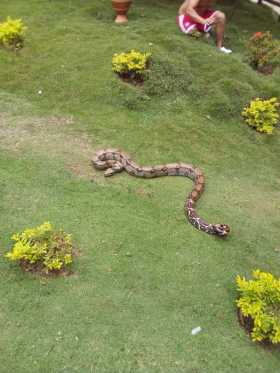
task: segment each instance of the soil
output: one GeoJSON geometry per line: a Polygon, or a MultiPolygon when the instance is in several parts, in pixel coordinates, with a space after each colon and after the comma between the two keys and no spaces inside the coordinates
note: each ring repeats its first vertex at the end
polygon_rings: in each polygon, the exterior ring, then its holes
{"type": "Polygon", "coordinates": [[[139,76],[132,76],[128,74],[119,74],[119,76],[122,80],[123,82],[131,84],[137,86],[142,86],[144,84],[144,80],[143,77],[139,76]]]}
{"type": "Polygon", "coordinates": [[[43,263],[31,264],[26,261],[20,261],[20,266],[24,272],[26,272],[31,273],[40,277],[55,277],[68,276],[70,275],[74,272],[68,269],[55,270],[47,272],[45,268],[42,264],[43,263]]]}
{"type": "Polygon", "coordinates": [[[254,322],[252,318],[251,317],[247,317],[243,315],[240,309],[239,307],[237,310],[237,312],[238,320],[240,324],[246,331],[249,337],[252,331],[254,326],[254,322]]]}
{"type": "Polygon", "coordinates": [[[271,65],[264,65],[266,66],[258,67],[257,71],[258,69],[258,73],[259,72],[265,75],[271,75],[273,72],[273,66],[271,65]]]}

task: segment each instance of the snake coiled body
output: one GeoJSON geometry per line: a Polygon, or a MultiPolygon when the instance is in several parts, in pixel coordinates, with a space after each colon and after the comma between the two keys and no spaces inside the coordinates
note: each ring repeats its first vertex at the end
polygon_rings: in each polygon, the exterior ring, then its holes
{"type": "Polygon", "coordinates": [[[116,149],[103,149],[97,151],[93,157],[92,162],[95,168],[106,170],[103,174],[107,177],[124,170],[129,174],[136,177],[153,178],[163,176],[184,176],[189,178],[194,182],[194,186],[191,192],[187,197],[185,202],[184,209],[187,218],[192,225],[199,230],[209,234],[224,237],[228,235],[230,231],[229,225],[223,224],[212,224],[208,223],[199,217],[195,210],[195,203],[200,197],[204,189],[205,181],[204,175],[200,169],[188,164],[182,163],[176,163],[152,166],[140,166],[133,161],[128,154],[116,149]]]}

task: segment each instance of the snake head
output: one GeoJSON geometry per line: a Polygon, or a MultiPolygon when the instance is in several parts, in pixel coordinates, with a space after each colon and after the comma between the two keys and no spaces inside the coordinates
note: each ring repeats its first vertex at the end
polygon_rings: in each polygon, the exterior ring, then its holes
{"type": "Polygon", "coordinates": [[[224,224],[216,224],[212,227],[214,227],[214,231],[216,235],[224,237],[228,235],[230,231],[230,227],[228,225],[224,224]]]}
{"type": "Polygon", "coordinates": [[[101,161],[98,159],[94,159],[96,158],[92,159],[92,163],[95,168],[102,170],[107,169],[109,167],[106,161],[101,161]]]}
{"type": "Polygon", "coordinates": [[[110,168],[107,168],[105,172],[104,171],[104,176],[107,177],[113,176],[115,173],[114,169],[110,168]]]}
{"type": "Polygon", "coordinates": [[[107,168],[105,172],[104,171],[104,176],[107,177],[113,176],[115,174],[121,172],[124,168],[124,167],[120,162],[114,161],[107,161],[107,168]]]}

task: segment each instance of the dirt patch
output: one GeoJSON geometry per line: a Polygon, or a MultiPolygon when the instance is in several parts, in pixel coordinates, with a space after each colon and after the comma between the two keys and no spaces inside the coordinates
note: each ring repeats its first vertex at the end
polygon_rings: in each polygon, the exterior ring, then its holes
{"type": "Polygon", "coordinates": [[[41,264],[39,265],[32,265],[26,261],[22,261],[19,263],[21,268],[24,272],[30,273],[35,276],[46,278],[64,277],[73,274],[73,271],[69,269],[65,269],[54,271],[46,272],[41,264]]]}
{"type": "Polygon", "coordinates": [[[27,117],[15,116],[4,113],[0,113],[0,148],[17,153],[31,152],[36,155],[51,158],[59,159],[65,163],[66,167],[76,175],[80,177],[92,178],[95,173],[90,161],[94,153],[93,140],[85,134],[79,134],[73,133],[74,117],[53,116],[45,118],[35,117],[27,117]]]}
{"type": "Polygon", "coordinates": [[[51,126],[60,127],[70,125],[75,123],[74,120],[73,116],[66,117],[58,116],[52,116],[44,118],[37,117],[35,116],[30,117],[12,116],[7,115],[9,114],[1,113],[0,116],[9,121],[9,119],[15,121],[15,125],[16,124],[23,127],[29,126],[27,127],[37,127],[35,128],[41,127],[45,129],[46,129],[51,126]]]}
{"type": "Polygon", "coordinates": [[[1,125],[2,121],[7,120],[8,116],[9,115],[5,113],[1,113],[0,111],[0,123],[1,125]]]}
{"type": "Polygon", "coordinates": [[[240,309],[241,308],[237,308],[237,312],[238,320],[240,324],[245,330],[247,335],[250,336],[253,330],[254,324],[254,323],[251,317],[245,317],[242,313],[240,309]]]}
{"type": "Polygon", "coordinates": [[[137,195],[141,197],[145,197],[150,198],[153,196],[152,192],[145,190],[147,189],[141,188],[137,188],[135,192],[136,194],[137,195]]]}

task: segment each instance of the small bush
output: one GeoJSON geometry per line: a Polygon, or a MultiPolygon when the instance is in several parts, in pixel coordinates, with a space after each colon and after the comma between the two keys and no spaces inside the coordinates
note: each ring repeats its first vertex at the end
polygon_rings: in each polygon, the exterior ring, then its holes
{"type": "Polygon", "coordinates": [[[260,99],[262,98],[257,98],[251,101],[248,107],[244,108],[242,114],[247,124],[253,127],[258,131],[270,134],[273,132],[273,128],[277,125],[279,118],[279,103],[276,97],[266,100],[260,99]]]}
{"type": "Polygon", "coordinates": [[[280,45],[279,41],[274,39],[270,31],[265,32],[256,32],[249,40],[247,44],[249,56],[249,62],[251,66],[261,72],[266,73],[272,73],[274,67],[280,64],[280,45]]]}
{"type": "Polygon", "coordinates": [[[113,82],[112,89],[112,93],[110,96],[110,101],[114,106],[118,105],[123,106],[130,110],[137,111],[142,111],[146,109],[147,105],[150,101],[150,97],[146,95],[144,91],[141,87],[134,85],[121,82],[113,82]]]}
{"type": "Polygon", "coordinates": [[[240,107],[244,107],[245,103],[253,96],[255,92],[252,86],[246,82],[240,81],[236,78],[231,78],[225,77],[217,80],[207,87],[207,95],[203,96],[201,94],[201,83],[199,86],[198,97],[200,97],[199,104],[202,110],[203,110],[212,116],[222,119],[230,119],[234,117],[240,117],[240,107]]]}
{"type": "Polygon", "coordinates": [[[15,243],[11,251],[6,254],[6,256],[9,260],[19,262],[26,270],[44,272],[46,273],[62,271],[72,263],[73,257],[73,248],[71,236],[63,231],[54,231],[52,226],[48,221],[43,224],[33,229],[27,229],[23,232],[18,234],[14,234],[11,238],[15,243]]]}
{"type": "Polygon", "coordinates": [[[16,19],[14,20],[9,17],[8,17],[6,22],[0,23],[0,44],[1,44],[6,47],[22,48],[23,46],[26,28],[23,24],[22,20],[20,19],[16,19]]]}
{"type": "Polygon", "coordinates": [[[114,54],[112,61],[112,68],[114,72],[118,74],[121,78],[137,81],[143,81],[144,77],[144,74],[148,67],[151,57],[151,53],[142,53],[136,50],[132,50],[127,53],[114,54]]]}
{"type": "MultiPolygon", "coordinates": [[[[164,99],[168,99],[174,95],[181,97],[188,93],[192,80],[191,68],[185,57],[176,60],[169,56],[156,55],[158,56],[149,61],[149,69],[144,71],[143,76],[144,84],[128,84],[117,81],[113,81],[112,84],[113,94],[110,95],[112,98],[114,105],[118,104],[126,107],[131,110],[141,111],[147,109],[147,105],[149,105],[156,101],[159,97],[161,105],[164,99]]],[[[171,107],[175,107],[173,103],[171,107]]],[[[173,96],[173,102],[175,97],[173,96]]]]}
{"type": "Polygon", "coordinates": [[[280,342],[280,279],[276,279],[272,274],[255,270],[253,273],[253,280],[247,280],[243,277],[237,276],[236,280],[240,297],[237,301],[237,305],[244,316],[251,319],[253,323],[253,327],[251,333],[252,340],[260,342],[261,341],[267,340],[275,344],[280,342]]]}
{"type": "Polygon", "coordinates": [[[193,78],[191,73],[191,69],[186,59],[183,61],[174,61],[165,57],[157,56],[151,63],[150,69],[147,75],[144,86],[144,90],[147,95],[152,96],[157,96],[161,97],[167,94],[173,93],[182,94],[187,93],[190,87],[193,78]]]}

